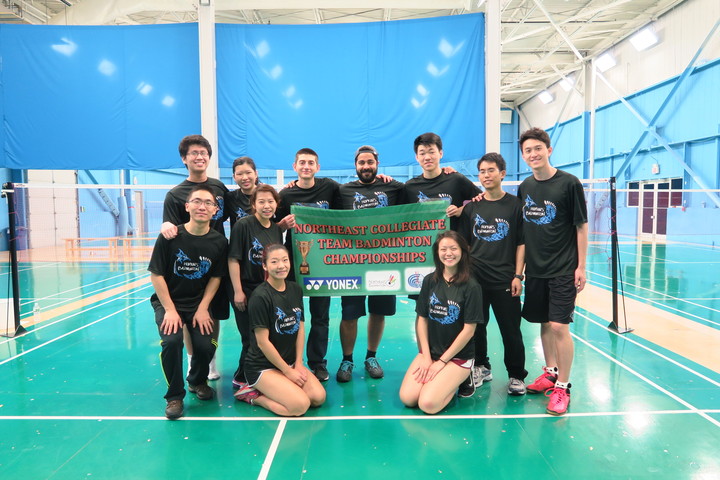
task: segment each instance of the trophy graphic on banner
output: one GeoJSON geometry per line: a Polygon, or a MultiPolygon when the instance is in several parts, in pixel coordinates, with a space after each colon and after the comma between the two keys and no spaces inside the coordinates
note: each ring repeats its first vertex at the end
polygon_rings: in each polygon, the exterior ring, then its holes
{"type": "Polygon", "coordinates": [[[305,241],[296,240],[296,244],[300,253],[302,257],[302,260],[299,267],[299,271],[301,275],[308,275],[310,272],[309,263],[308,265],[307,259],[313,240],[305,241]]]}

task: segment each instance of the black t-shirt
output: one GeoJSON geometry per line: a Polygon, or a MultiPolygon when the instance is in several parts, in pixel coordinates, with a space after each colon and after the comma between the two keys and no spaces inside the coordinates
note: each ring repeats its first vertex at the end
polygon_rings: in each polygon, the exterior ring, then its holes
{"type": "Polygon", "coordinates": [[[262,266],[262,257],[265,246],[276,243],[282,244],[282,229],[274,222],[267,228],[263,227],[254,215],[252,215],[238,220],[232,228],[230,237],[228,257],[239,261],[241,272],[241,279],[244,290],[251,291],[264,281],[265,276],[262,266]]]}
{"type": "Polygon", "coordinates": [[[510,288],[516,268],[516,254],[518,245],[524,244],[522,209],[523,205],[518,197],[506,193],[503,197],[495,201],[484,199],[478,202],[471,202],[466,205],[460,218],[459,233],[468,241],[474,278],[485,288],[492,289],[505,289],[510,288]]]}
{"type": "Polygon", "coordinates": [[[368,208],[374,208],[405,204],[405,187],[403,183],[393,180],[387,183],[377,179],[372,184],[365,184],[357,180],[339,186],[339,194],[338,207],[347,210],[354,210],[368,208]]]}
{"type": "MultiPolygon", "coordinates": [[[[309,188],[301,188],[296,184],[292,187],[283,189],[279,192],[280,198],[280,204],[276,212],[276,217],[279,221],[291,213],[291,205],[298,205],[327,209],[338,208],[335,204],[338,198],[339,183],[329,178],[321,178],[315,177],[313,186],[309,188]]],[[[289,251],[291,262],[293,258],[293,248],[291,229],[285,233],[285,244],[289,251]]],[[[294,270],[291,269],[290,279],[294,279],[294,270]]]]}
{"type": "Polygon", "coordinates": [[[213,217],[211,223],[211,227],[216,230],[224,236],[225,234],[223,223],[227,218],[227,213],[225,209],[225,196],[228,192],[227,187],[219,180],[213,178],[209,178],[204,182],[192,182],[186,179],[168,192],[165,198],[163,208],[163,222],[169,222],[175,225],[179,225],[187,223],[190,219],[189,214],[185,209],[185,204],[189,195],[191,190],[196,186],[201,185],[208,185],[214,192],[218,206],[218,210],[213,217]]]}
{"type": "Polygon", "coordinates": [[[230,191],[225,195],[225,209],[229,217],[231,226],[232,227],[238,219],[246,217],[252,214],[250,202],[250,196],[243,193],[241,189],[230,191]]]}
{"type": "Polygon", "coordinates": [[[526,244],[526,273],[530,276],[542,278],[551,278],[564,275],[573,274],[578,264],[577,237],[577,227],[587,222],[587,209],[582,185],[576,177],[558,169],[556,174],[548,180],[538,181],[532,176],[525,179],[518,188],[518,196],[523,202],[524,233],[526,244]]]}
{"type": "MultiPolygon", "coordinates": [[[[406,203],[418,203],[433,199],[444,199],[450,202],[450,204],[461,207],[464,201],[471,199],[482,191],[469,179],[458,172],[449,174],[442,173],[436,177],[431,179],[424,178],[422,174],[409,180],[405,183],[407,200],[406,198],[406,203]]],[[[450,217],[450,228],[456,231],[459,221],[458,217],[450,217]]]]}
{"type": "MultiPolygon", "coordinates": [[[[485,323],[482,311],[482,290],[478,283],[472,278],[466,283],[459,285],[452,284],[448,286],[444,279],[437,283],[434,279],[434,272],[425,276],[416,305],[416,314],[428,319],[428,336],[431,358],[436,361],[452,344],[466,324],[485,323]]],[[[474,343],[471,339],[468,343],[455,357],[465,360],[474,359],[474,343]]]]}
{"type": "Polygon", "coordinates": [[[296,362],[296,343],[300,325],[304,318],[302,291],[301,287],[294,282],[286,281],[286,289],[282,292],[276,290],[265,281],[257,287],[250,298],[248,308],[252,334],[245,364],[247,370],[256,372],[271,368],[276,368],[265,356],[258,346],[254,331],[258,328],[264,328],[269,330],[269,339],[283,359],[289,366],[296,362]]]}
{"type": "MultiPolygon", "coordinates": [[[[191,234],[186,230],[184,225],[178,225],[178,236],[170,240],[166,240],[163,236],[159,235],[152,253],[148,269],[152,273],[163,276],[167,284],[171,298],[177,311],[195,311],[202,299],[205,289],[211,277],[224,277],[227,273],[227,252],[228,246],[227,239],[216,231],[211,229],[208,233],[202,236],[196,236],[191,234]]],[[[158,301],[157,295],[153,294],[151,298],[153,302],[158,301]]]]}

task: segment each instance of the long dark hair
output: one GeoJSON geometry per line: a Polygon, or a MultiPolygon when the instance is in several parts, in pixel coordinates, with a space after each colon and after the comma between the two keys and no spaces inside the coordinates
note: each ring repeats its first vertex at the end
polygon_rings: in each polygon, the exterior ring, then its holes
{"type": "Polygon", "coordinates": [[[432,247],[433,255],[433,259],[435,266],[434,279],[437,283],[443,281],[443,275],[445,267],[439,257],[439,242],[444,239],[450,239],[455,241],[459,246],[462,252],[460,261],[458,263],[458,271],[450,280],[450,282],[458,285],[467,282],[470,278],[470,264],[469,247],[465,239],[456,232],[449,230],[438,235],[432,247]]]}

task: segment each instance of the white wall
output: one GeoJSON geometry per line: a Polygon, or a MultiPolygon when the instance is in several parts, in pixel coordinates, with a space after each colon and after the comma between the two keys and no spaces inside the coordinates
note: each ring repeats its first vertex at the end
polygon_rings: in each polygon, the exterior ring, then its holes
{"type": "MultiPolygon", "coordinates": [[[[605,77],[615,89],[623,96],[642,90],[682,73],[720,16],[720,0],[689,0],[664,15],[650,25],[660,38],[660,43],[643,52],[637,52],[627,39],[610,49],[619,64],[604,73],[605,77]]],[[[563,121],[577,116],[587,109],[584,97],[576,91],[566,92],[556,83],[548,89],[555,97],[555,101],[546,106],[535,96],[520,106],[522,112],[520,128],[522,130],[529,126],[550,127],[558,121],[563,121]],[[562,108],[569,94],[571,98],[561,115],[562,108]]],[[[716,31],[712,38],[700,56],[700,62],[712,60],[720,57],[720,31],[716,31]]],[[[595,105],[599,106],[618,100],[617,96],[598,78],[596,88],[595,105]]],[[[582,82],[582,72],[577,72],[575,82],[582,82]]],[[[580,92],[586,92],[585,87],[581,85],[580,92]]]]}

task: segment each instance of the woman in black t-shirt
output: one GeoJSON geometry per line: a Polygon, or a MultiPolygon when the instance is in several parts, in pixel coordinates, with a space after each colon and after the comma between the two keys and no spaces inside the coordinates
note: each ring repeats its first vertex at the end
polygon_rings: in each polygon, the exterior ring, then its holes
{"type": "Polygon", "coordinates": [[[416,305],[417,320],[416,330],[420,351],[408,368],[400,388],[400,399],[407,406],[413,408],[418,407],[425,413],[434,414],[443,409],[452,399],[462,382],[469,378],[474,357],[474,345],[471,341],[477,323],[483,322],[482,307],[482,290],[470,274],[469,248],[466,241],[454,231],[448,231],[438,235],[433,247],[433,257],[436,268],[435,273],[425,276],[416,305]]]}
{"type": "Polygon", "coordinates": [[[280,416],[301,416],[312,406],[317,407],[324,403],[327,394],[319,381],[303,364],[304,328],[302,289],[295,283],[286,280],[291,267],[287,248],[278,244],[265,246],[262,264],[268,278],[253,292],[248,305],[251,322],[252,335],[244,368],[247,384],[236,391],[236,399],[260,406],[280,416]]]}

